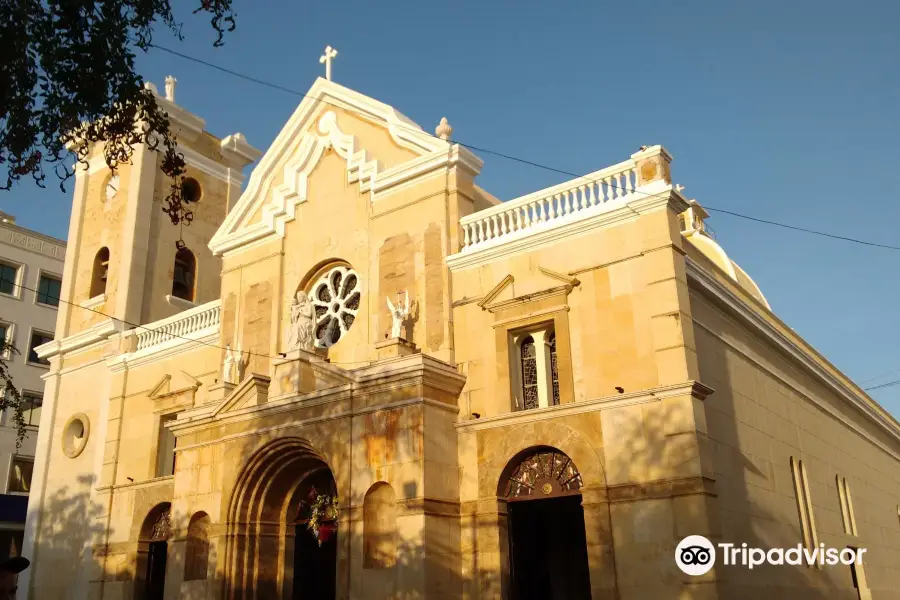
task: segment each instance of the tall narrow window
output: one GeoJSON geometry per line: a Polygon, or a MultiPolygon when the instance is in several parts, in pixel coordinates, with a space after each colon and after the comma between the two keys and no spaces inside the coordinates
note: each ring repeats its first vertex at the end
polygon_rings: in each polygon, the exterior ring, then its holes
{"type": "Polygon", "coordinates": [[[196,580],[203,580],[207,579],[209,548],[209,537],[210,517],[204,512],[198,512],[190,519],[187,535],[185,571],[184,581],[196,580]]]}
{"type": "MultiPolygon", "coordinates": [[[[805,547],[812,550],[818,547],[818,541],[811,499],[809,491],[809,486],[805,468],[802,460],[791,457],[790,462],[801,527],[801,533],[805,547]]],[[[818,563],[816,565],[818,569],[818,563]]]]}
{"type": "Polygon", "coordinates": [[[539,402],[537,372],[536,347],[532,336],[528,336],[522,341],[521,348],[521,357],[523,389],[524,409],[538,408],[539,402]]]}
{"type": "Polygon", "coordinates": [[[109,248],[103,247],[97,253],[94,260],[90,291],[90,298],[102,295],[106,292],[106,286],[108,275],[110,256],[109,248]]]}
{"type": "Polygon", "coordinates": [[[18,268],[12,265],[5,263],[0,263],[0,293],[11,295],[16,295],[16,286],[17,282],[18,268]]]}
{"type": "MultiPolygon", "coordinates": [[[[871,590],[868,586],[866,574],[862,560],[859,558],[850,564],[851,572],[854,586],[857,590],[858,600],[872,600],[871,590]]],[[[848,549],[853,550],[856,554],[860,550],[852,546],[848,546],[848,549]]]]}
{"type": "Polygon", "coordinates": [[[42,395],[30,392],[23,392],[21,396],[21,409],[24,422],[26,426],[39,427],[42,410],[42,404],[43,400],[42,395]]]}
{"type": "Polygon", "coordinates": [[[846,478],[836,475],[836,480],[843,523],[845,533],[851,535],[858,536],[856,525],[853,509],[852,498],[850,492],[849,485],[846,478]]]}
{"type": "Polygon", "coordinates": [[[173,476],[175,467],[175,456],[176,438],[174,434],[166,425],[174,421],[178,416],[173,414],[164,416],[160,419],[159,439],[156,477],[173,476]]]}
{"type": "Polygon", "coordinates": [[[10,465],[7,493],[25,494],[29,493],[32,476],[34,459],[30,457],[13,456],[10,465]]]}
{"type": "Polygon", "coordinates": [[[37,302],[43,304],[53,306],[59,306],[61,287],[61,279],[47,274],[41,274],[38,287],[37,302]]]}
{"type": "Polygon", "coordinates": [[[177,251],[175,258],[173,278],[172,295],[185,300],[193,301],[194,297],[194,286],[196,261],[194,256],[191,251],[185,248],[182,248],[177,251]]]}
{"type": "Polygon", "coordinates": [[[363,514],[364,540],[364,555],[363,568],[368,569],[390,568],[396,564],[397,556],[397,527],[396,522],[397,516],[396,497],[392,487],[384,482],[378,482],[371,487],[364,498],[363,514]]]}
{"type": "Polygon", "coordinates": [[[552,392],[552,405],[559,405],[560,401],[559,382],[558,370],[557,353],[556,337],[555,332],[550,335],[548,343],[550,354],[550,363],[552,392]]]}
{"type": "Polygon", "coordinates": [[[44,365],[50,365],[49,360],[41,358],[37,355],[36,348],[53,340],[54,338],[52,334],[47,333],[35,330],[33,330],[29,344],[28,359],[29,363],[44,365]]]}

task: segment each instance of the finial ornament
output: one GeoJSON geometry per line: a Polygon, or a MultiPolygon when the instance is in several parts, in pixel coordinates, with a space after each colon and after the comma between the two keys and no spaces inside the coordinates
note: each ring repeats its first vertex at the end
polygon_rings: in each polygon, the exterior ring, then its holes
{"type": "Polygon", "coordinates": [[[326,46],[324,54],[320,58],[320,64],[325,64],[325,78],[330,81],[331,79],[331,64],[333,59],[338,55],[338,51],[334,49],[330,46],[326,46]]]}
{"type": "Polygon", "coordinates": [[[435,134],[441,139],[447,141],[452,133],[453,129],[448,122],[447,117],[442,117],[439,124],[435,130],[435,134]]]}
{"type": "Polygon", "coordinates": [[[406,320],[410,313],[410,308],[408,290],[405,293],[405,302],[401,302],[400,291],[397,292],[397,305],[395,306],[391,301],[387,296],[387,303],[392,319],[391,338],[402,338],[401,331],[403,322],[406,320]]]}
{"type": "Polygon", "coordinates": [[[173,75],[168,75],[165,79],[165,97],[167,101],[174,103],[175,101],[175,88],[177,83],[177,79],[173,75]]]}

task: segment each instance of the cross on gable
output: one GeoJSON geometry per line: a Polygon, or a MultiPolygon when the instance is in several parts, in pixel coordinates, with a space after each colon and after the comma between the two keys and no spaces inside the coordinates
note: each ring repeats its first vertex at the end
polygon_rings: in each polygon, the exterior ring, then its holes
{"type": "Polygon", "coordinates": [[[330,46],[326,46],[324,54],[320,58],[320,64],[325,64],[326,73],[325,78],[330,81],[331,79],[331,64],[332,60],[337,56],[338,52],[330,46]]]}

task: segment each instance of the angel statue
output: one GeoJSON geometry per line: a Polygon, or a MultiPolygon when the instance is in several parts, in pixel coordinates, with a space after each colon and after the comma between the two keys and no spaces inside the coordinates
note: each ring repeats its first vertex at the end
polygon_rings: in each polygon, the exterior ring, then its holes
{"type": "Polygon", "coordinates": [[[401,338],[401,327],[403,323],[408,317],[410,313],[408,290],[405,293],[405,303],[401,303],[399,296],[400,294],[398,290],[398,303],[395,307],[388,296],[387,298],[387,303],[392,319],[391,338],[401,338]]]}
{"type": "Polygon", "coordinates": [[[312,303],[305,291],[300,290],[292,301],[290,314],[291,316],[291,323],[288,335],[288,350],[300,349],[307,350],[312,350],[314,338],[313,333],[313,316],[314,312],[312,303]]]}
{"type": "Polygon", "coordinates": [[[224,362],[223,367],[223,382],[228,383],[234,383],[235,371],[237,370],[240,358],[238,354],[237,358],[232,350],[230,344],[226,345],[224,362]]]}

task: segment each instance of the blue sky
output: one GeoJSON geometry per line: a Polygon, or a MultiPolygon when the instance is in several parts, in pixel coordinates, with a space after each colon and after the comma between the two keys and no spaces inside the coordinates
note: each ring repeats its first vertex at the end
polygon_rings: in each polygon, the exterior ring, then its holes
{"type": "MultiPolygon", "coordinates": [[[[419,2],[254,2],[235,0],[239,26],[217,50],[205,19],[184,13],[186,41],[179,43],[163,30],[154,41],[190,55],[303,92],[323,70],[317,61],[326,43],[338,48],[334,80],[393,105],[431,132],[442,116],[447,116],[458,140],[577,173],[587,172],[624,160],[641,145],[661,143],[674,155],[673,178],[703,204],[767,219],[898,246],[896,228],[900,215],[900,146],[900,70],[899,2],[768,1],[736,2],[649,0],[643,3],[498,1],[419,2]]],[[[900,253],[793,232],[716,213],[710,221],[727,253],[756,279],[776,313],[847,374],[868,386],[900,379],[900,319],[896,315],[900,253]]],[[[267,148],[300,99],[155,50],[138,58],[140,72],[161,87],[167,73],[178,77],[177,102],[206,119],[208,129],[220,137],[239,130],[260,148],[267,148]]],[[[0,194],[0,209],[14,213],[21,224],[64,238],[67,232],[70,197],[53,186],[45,192],[27,184],[0,194]]],[[[486,164],[478,183],[504,200],[565,180],[566,177],[483,153],[486,164]]],[[[900,385],[872,392],[896,416],[900,416],[900,385]]]]}

